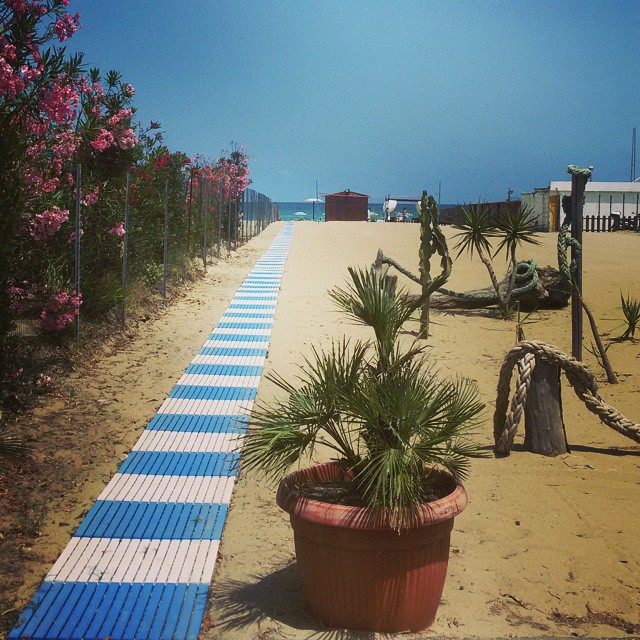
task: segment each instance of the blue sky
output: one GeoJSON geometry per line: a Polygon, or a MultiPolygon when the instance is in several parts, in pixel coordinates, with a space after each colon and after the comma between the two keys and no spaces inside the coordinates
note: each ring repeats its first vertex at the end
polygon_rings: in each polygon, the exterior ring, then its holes
{"type": "Polygon", "coordinates": [[[161,121],[169,148],[216,157],[232,141],[247,146],[255,188],[278,200],[301,200],[314,194],[316,179],[322,193],[348,188],[376,196],[418,194],[423,188],[436,192],[442,180],[442,202],[505,199],[509,187],[517,194],[565,177],[566,164],[595,165],[595,180],[628,180],[632,127],[640,124],[639,56],[640,4],[635,0],[624,1],[416,0],[182,0],[71,0],[70,10],[81,12],[83,27],[68,43],[70,49],[85,51],[87,64],[120,71],[135,87],[139,119],[161,121]]]}

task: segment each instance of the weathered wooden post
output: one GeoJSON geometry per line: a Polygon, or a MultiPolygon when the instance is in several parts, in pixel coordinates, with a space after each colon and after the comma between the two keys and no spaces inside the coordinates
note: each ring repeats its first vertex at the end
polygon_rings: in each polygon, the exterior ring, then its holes
{"type": "Polygon", "coordinates": [[[538,360],[533,370],[531,382],[524,411],[525,419],[525,433],[524,446],[525,450],[542,455],[553,457],[567,453],[568,448],[563,420],[560,379],[560,370],[558,366],[538,360]]]}
{"type": "Polygon", "coordinates": [[[571,245],[571,263],[576,265],[573,275],[574,285],[572,293],[572,356],[578,360],[582,360],[583,321],[582,308],[582,263],[581,256],[583,221],[584,197],[585,187],[592,173],[593,167],[586,168],[569,165],[567,171],[572,177],[571,200],[571,236],[579,245],[571,245]]]}

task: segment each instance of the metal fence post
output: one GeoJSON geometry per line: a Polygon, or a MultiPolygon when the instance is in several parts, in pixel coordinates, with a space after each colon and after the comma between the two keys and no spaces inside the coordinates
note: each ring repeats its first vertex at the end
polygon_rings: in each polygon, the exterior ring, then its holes
{"type": "MultiPolygon", "coordinates": [[[[81,210],[82,204],[81,199],[82,177],[82,168],[80,163],[76,168],[76,209],[75,232],[75,269],[76,295],[80,295],[81,279],[81,237],[82,233],[81,214],[81,210]]],[[[76,341],[79,342],[81,333],[80,324],[80,306],[79,304],[76,316],[76,341]]]]}
{"type": "Polygon", "coordinates": [[[203,245],[203,262],[205,271],[207,267],[207,250],[208,208],[209,186],[209,179],[207,178],[204,184],[203,201],[203,234],[204,238],[203,245]]]}
{"type": "Polygon", "coordinates": [[[163,250],[164,248],[163,274],[162,297],[166,298],[167,273],[168,265],[168,226],[169,216],[168,199],[169,181],[167,177],[165,184],[164,213],[164,243],[163,250]]]}
{"type": "Polygon", "coordinates": [[[222,222],[223,200],[223,192],[221,183],[219,187],[218,202],[218,214],[217,237],[217,257],[219,261],[221,257],[221,244],[222,222]]]}
{"type": "Polygon", "coordinates": [[[121,323],[124,328],[126,325],[126,300],[127,278],[128,243],[129,235],[129,208],[130,186],[130,170],[126,177],[125,208],[124,231],[123,261],[122,284],[122,308],[121,323]]]}
{"type": "Polygon", "coordinates": [[[239,215],[238,199],[237,195],[234,199],[234,250],[237,251],[238,245],[238,231],[239,219],[238,217],[239,215]]]}
{"type": "Polygon", "coordinates": [[[227,257],[230,253],[231,249],[231,196],[229,195],[227,215],[228,218],[227,223],[227,257]]]}

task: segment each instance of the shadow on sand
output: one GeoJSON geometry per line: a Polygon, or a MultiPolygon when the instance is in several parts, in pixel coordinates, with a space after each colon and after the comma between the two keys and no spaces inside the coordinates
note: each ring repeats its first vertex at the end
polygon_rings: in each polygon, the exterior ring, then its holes
{"type": "MultiPolygon", "coordinates": [[[[640,457],[640,446],[636,445],[630,445],[627,447],[597,447],[589,445],[568,444],[569,453],[591,453],[603,455],[608,455],[618,457],[631,456],[640,457]]],[[[526,452],[523,443],[517,443],[513,445],[512,452],[526,452]]],[[[484,451],[491,452],[494,450],[494,445],[483,445],[478,448],[484,451]]],[[[501,458],[506,456],[497,456],[501,458]]]]}
{"type": "Polygon", "coordinates": [[[213,604],[216,611],[216,627],[222,630],[240,630],[255,624],[272,620],[283,625],[307,632],[306,638],[316,640],[370,640],[387,637],[376,633],[324,628],[311,616],[306,607],[296,563],[292,562],[279,569],[263,575],[254,575],[247,581],[228,580],[217,583],[213,597],[213,604]]]}

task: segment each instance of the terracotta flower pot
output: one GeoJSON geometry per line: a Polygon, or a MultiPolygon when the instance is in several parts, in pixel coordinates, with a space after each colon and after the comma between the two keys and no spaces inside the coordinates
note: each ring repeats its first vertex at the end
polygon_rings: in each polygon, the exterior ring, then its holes
{"type": "Polygon", "coordinates": [[[342,473],[337,463],[324,463],[290,474],[281,482],[277,495],[277,504],[289,514],[294,533],[296,555],[306,599],[310,612],[326,626],[380,632],[418,631],[427,628],[434,622],[445,581],[453,519],[467,505],[467,495],[462,485],[446,474],[451,483],[452,492],[444,498],[421,506],[417,526],[400,533],[371,509],[332,504],[299,497],[295,490],[298,485],[337,479],[342,473]]]}

